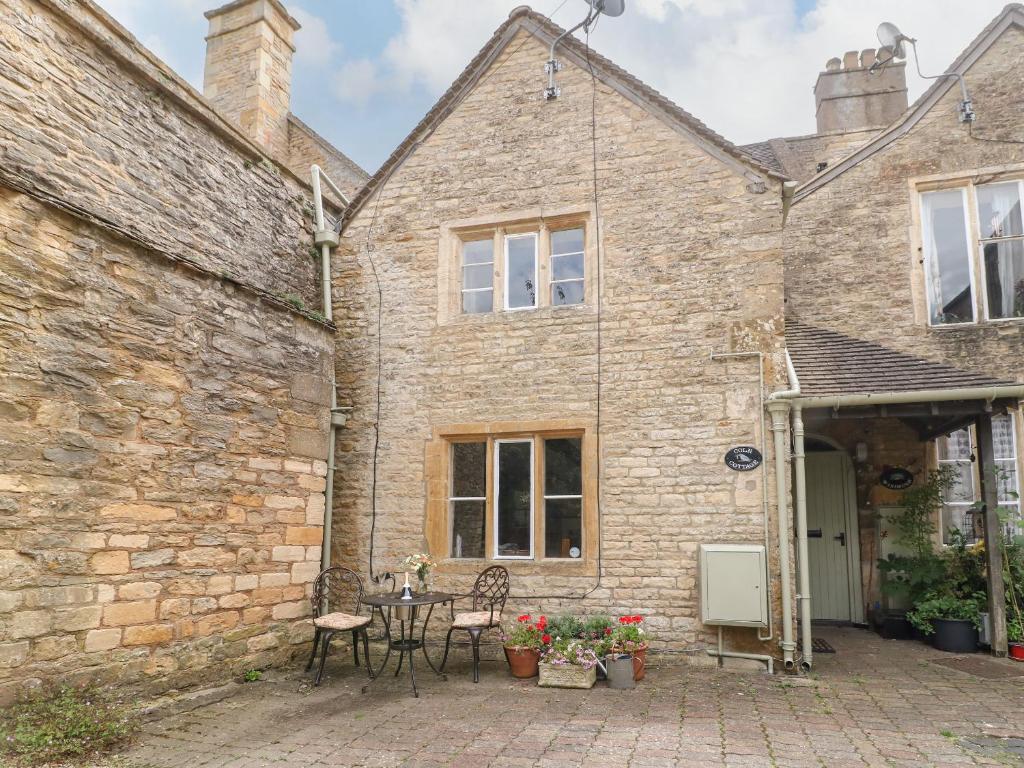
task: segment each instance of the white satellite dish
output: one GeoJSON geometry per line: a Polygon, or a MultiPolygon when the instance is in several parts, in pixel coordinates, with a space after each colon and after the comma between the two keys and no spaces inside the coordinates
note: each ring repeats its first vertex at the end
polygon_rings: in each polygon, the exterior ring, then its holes
{"type": "Polygon", "coordinates": [[[608,16],[617,17],[623,14],[625,9],[625,0],[587,0],[588,4],[593,8],[595,12],[602,13],[608,16]]]}
{"type": "Polygon", "coordinates": [[[904,42],[911,40],[907,36],[903,35],[897,26],[890,22],[882,22],[877,29],[877,36],[881,46],[890,49],[894,58],[906,58],[906,53],[904,42]]]}

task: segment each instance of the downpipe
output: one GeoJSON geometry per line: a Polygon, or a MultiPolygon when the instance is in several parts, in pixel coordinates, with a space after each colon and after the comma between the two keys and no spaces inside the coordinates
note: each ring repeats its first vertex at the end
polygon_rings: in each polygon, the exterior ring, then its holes
{"type": "Polygon", "coordinates": [[[797,597],[800,622],[802,656],[801,667],[804,671],[810,671],[813,661],[812,652],[811,601],[808,548],[804,425],[802,417],[802,407],[797,401],[792,404],[792,417],[794,440],[794,475],[797,534],[797,546],[799,591],[797,597]]]}
{"type": "Polygon", "coordinates": [[[793,613],[790,588],[791,582],[790,548],[791,544],[789,537],[790,525],[788,501],[786,490],[786,419],[789,409],[789,403],[785,400],[773,400],[769,398],[768,409],[772,418],[772,426],[777,495],[779,564],[781,588],[782,628],[780,646],[783,652],[783,664],[787,671],[795,669],[795,654],[796,646],[793,639],[793,613]]]}

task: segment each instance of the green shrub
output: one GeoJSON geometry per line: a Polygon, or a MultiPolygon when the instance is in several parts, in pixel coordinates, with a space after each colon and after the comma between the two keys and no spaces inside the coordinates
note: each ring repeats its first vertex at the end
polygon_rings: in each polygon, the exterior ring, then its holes
{"type": "Polygon", "coordinates": [[[244,674],[243,679],[246,683],[252,682],[256,682],[262,679],[263,673],[261,670],[255,669],[250,669],[244,674]]]}
{"type": "Polygon", "coordinates": [[[94,688],[63,687],[50,696],[36,697],[16,704],[0,714],[0,753],[11,755],[22,765],[34,765],[59,761],[72,761],[107,751],[128,739],[137,725],[134,715],[126,704],[94,688]]]}
{"type": "Polygon", "coordinates": [[[908,612],[907,617],[914,626],[927,636],[934,632],[933,620],[937,619],[970,621],[975,627],[980,629],[980,613],[986,610],[987,603],[985,593],[981,592],[962,596],[947,592],[934,592],[915,605],[914,609],[908,612]]]}
{"type": "Polygon", "coordinates": [[[553,638],[559,638],[568,639],[581,637],[584,631],[584,624],[578,617],[569,615],[555,617],[549,620],[547,629],[547,633],[553,638]]]}

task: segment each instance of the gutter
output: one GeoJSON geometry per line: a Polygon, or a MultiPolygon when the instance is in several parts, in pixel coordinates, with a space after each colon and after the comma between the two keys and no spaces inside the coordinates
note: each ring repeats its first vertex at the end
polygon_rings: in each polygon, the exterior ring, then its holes
{"type": "Polygon", "coordinates": [[[1024,384],[949,389],[919,390],[908,392],[895,392],[799,397],[799,403],[806,408],[832,408],[892,404],[909,404],[925,402],[945,402],[961,400],[984,400],[991,402],[997,399],[1011,398],[1016,399],[1024,398],[1024,384]]]}
{"type": "MultiPolygon", "coordinates": [[[[323,296],[323,313],[329,322],[333,322],[333,312],[331,290],[331,248],[338,246],[339,234],[326,227],[321,186],[321,179],[347,207],[351,203],[347,197],[315,163],[311,168],[311,183],[313,194],[316,231],[314,235],[315,244],[321,249],[321,276],[323,296]]],[[[332,357],[330,368],[330,422],[324,497],[325,501],[321,558],[321,571],[330,567],[331,557],[333,490],[335,467],[335,449],[337,429],[346,423],[345,410],[337,406],[335,361],[332,357]]]]}

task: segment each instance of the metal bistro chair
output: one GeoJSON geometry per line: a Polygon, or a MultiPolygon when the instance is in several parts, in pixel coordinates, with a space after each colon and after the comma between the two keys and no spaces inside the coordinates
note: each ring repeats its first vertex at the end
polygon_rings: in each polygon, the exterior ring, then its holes
{"type": "Polygon", "coordinates": [[[486,630],[499,625],[501,614],[509,595],[509,575],[507,569],[501,566],[491,566],[480,573],[470,593],[456,596],[456,598],[472,598],[472,611],[455,613],[455,599],[451,605],[451,625],[447,634],[445,651],[439,670],[443,672],[449,653],[452,633],[456,630],[466,630],[470,634],[473,652],[473,683],[479,683],[479,643],[481,634],[486,630]]]}
{"type": "Polygon", "coordinates": [[[337,632],[351,632],[355,666],[360,666],[358,642],[361,638],[367,670],[372,680],[373,672],[369,659],[367,626],[372,622],[372,615],[364,616],[359,614],[362,604],[363,587],[362,581],[356,572],[350,569],[337,566],[322,571],[315,580],[311,597],[315,631],[312,652],[306,667],[306,672],[312,668],[318,649],[322,645],[320,662],[315,679],[314,685],[320,685],[330,642],[337,632]],[[333,608],[352,606],[352,613],[329,610],[333,608]]]}

